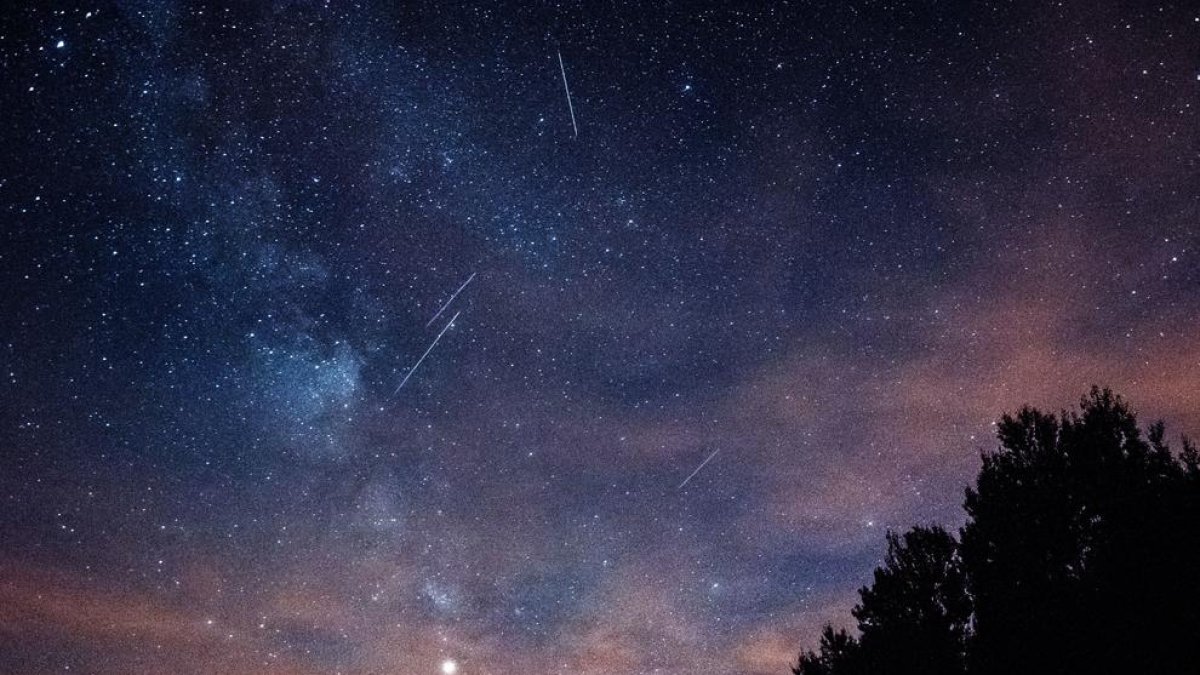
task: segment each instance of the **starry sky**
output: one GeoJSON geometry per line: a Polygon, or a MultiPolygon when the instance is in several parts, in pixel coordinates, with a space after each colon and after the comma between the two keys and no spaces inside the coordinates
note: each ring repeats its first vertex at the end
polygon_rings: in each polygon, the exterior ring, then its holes
{"type": "Polygon", "coordinates": [[[1070,406],[1092,383],[1112,386],[1172,432],[1200,432],[1200,12],[1186,3],[1089,2],[515,3],[128,0],[90,3],[6,3],[0,14],[0,664],[5,673],[645,673],[780,674],[825,621],[842,622],[883,549],[886,528],[961,521],[960,501],[1000,413],[1023,405],[1070,406]]]}

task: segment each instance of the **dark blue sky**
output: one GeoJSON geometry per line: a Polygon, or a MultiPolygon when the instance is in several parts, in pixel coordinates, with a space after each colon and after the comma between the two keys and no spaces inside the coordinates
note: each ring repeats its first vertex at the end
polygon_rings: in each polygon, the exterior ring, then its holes
{"type": "Polygon", "coordinates": [[[0,10],[0,501],[0,671],[383,673],[780,673],[823,621],[840,621],[880,555],[885,530],[928,521],[958,524],[961,498],[1000,413],[1027,404],[1067,407],[1093,383],[1111,386],[1177,431],[1198,433],[1200,208],[1200,15],[1178,4],[1096,3],[590,3],[142,2],[0,10]],[[565,69],[579,132],[575,136],[561,73],[565,69]]]}

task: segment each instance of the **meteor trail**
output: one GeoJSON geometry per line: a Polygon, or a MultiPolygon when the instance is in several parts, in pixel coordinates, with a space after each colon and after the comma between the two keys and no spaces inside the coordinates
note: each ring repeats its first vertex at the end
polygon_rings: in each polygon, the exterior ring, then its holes
{"type": "Polygon", "coordinates": [[[681,489],[710,461],[719,453],[720,449],[717,449],[712,453],[679,485],[677,489],[681,489]]]}
{"type": "Polygon", "coordinates": [[[434,348],[438,342],[450,327],[454,324],[461,312],[456,313],[450,321],[440,332],[425,352],[411,368],[402,380],[395,392],[397,395],[418,367],[434,348]]]}
{"type": "Polygon", "coordinates": [[[578,129],[570,93],[565,70],[565,66],[561,55],[561,51],[557,52],[564,86],[574,132],[574,137],[578,138],[578,129]]]}
{"type": "Polygon", "coordinates": [[[426,324],[427,327],[435,321],[462,291],[473,280],[477,273],[473,272],[470,276],[450,297],[433,316],[426,324]]]}

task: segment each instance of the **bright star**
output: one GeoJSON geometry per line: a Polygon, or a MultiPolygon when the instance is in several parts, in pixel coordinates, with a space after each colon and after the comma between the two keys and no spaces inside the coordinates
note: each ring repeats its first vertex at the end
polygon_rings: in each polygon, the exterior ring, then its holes
{"type": "Polygon", "coordinates": [[[454,660],[448,659],[441,663],[441,672],[445,675],[454,675],[457,671],[457,664],[454,660]]]}

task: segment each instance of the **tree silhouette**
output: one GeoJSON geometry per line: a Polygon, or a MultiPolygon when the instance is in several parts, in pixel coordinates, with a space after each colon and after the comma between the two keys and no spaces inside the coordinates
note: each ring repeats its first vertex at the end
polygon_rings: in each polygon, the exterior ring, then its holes
{"type": "Polygon", "coordinates": [[[965,505],[969,519],[963,530],[962,556],[969,572],[976,633],[972,647],[972,673],[1055,672],[1197,672],[1198,600],[1200,515],[1194,470],[1174,458],[1163,439],[1163,425],[1155,423],[1144,437],[1127,405],[1109,390],[1094,389],[1081,403],[1081,412],[1054,417],[1029,408],[1003,418],[998,429],[1003,450],[985,456],[975,488],[968,490],[965,505]]]}
{"type": "Polygon", "coordinates": [[[864,675],[868,672],[862,661],[859,642],[844,630],[835,630],[828,624],[823,630],[817,652],[809,651],[801,653],[798,665],[792,669],[795,675],[864,675]]]}
{"type": "Polygon", "coordinates": [[[967,593],[967,583],[954,537],[939,527],[926,528],[915,527],[901,537],[888,532],[888,550],[884,566],[875,571],[872,587],[860,589],[861,603],[853,612],[861,633],[860,641],[865,661],[872,672],[910,673],[932,675],[948,675],[964,673],[968,628],[972,608],[967,593]]]}
{"type": "Polygon", "coordinates": [[[860,638],[856,639],[827,627],[822,637],[818,653],[807,652],[793,672],[805,675],[888,672],[898,674],[953,675],[965,672],[966,643],[971,607],[966,591],[966,580],[953,536],[940,527],[915,527],[901,536],[888,532],[888,547],[884,565],[875,571],[873,585],[860,589],[861,602],[851,612],[858,622],[860,638]]]}
{"type": "Polygon", "coordinates": [[[1177,457],[1166,443],[1161,422],[1141,432],[1135,414],[1112,391],[1095,388],[1081,402],[1080,411],[1057,416],[1029,408],[1001,419],[998,430],[1001,449],[985,455],[975,486],[966,492],[967,520],[958,546],[950,535],[936,528],[915,528],[901,538],[889,534],[887,558],[854,611],[860,637],[826,628],[818,653],[804,652],[793,672],[805,675],[876,673],[1200,673],[1200,454],[1186,439],[1177,457]]]}

